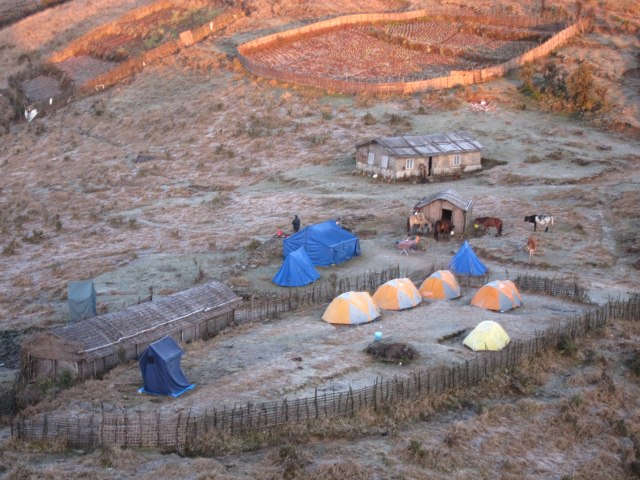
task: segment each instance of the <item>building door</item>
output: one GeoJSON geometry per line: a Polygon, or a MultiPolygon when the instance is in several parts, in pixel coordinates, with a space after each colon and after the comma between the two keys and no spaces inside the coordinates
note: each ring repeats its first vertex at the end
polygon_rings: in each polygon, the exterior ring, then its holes
{"type": "Polygon", "coordinates": [[[432,175],[432,169],[433,157],[430,156],[428,160],[428,168],[427,175],[430,176],[432,175]]]}
{"type": "Polygon", "coordinates": [[[453,214],[452,210],[442,208],[442,218],[443,220],[447,220],[452,222],[453,214]]]}

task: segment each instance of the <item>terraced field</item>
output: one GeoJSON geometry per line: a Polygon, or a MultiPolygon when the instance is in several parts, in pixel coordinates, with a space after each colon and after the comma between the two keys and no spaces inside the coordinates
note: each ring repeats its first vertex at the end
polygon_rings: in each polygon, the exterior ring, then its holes
{"type": "Polygon", "coordinates": [[[448,75],[453,70],[468,70],[482,68],[501,63],[524,53],[548,38],[550,34],[539,30],[514,29],[511,41],[508,28],[500,27],[492,30],[486,27],[471,27],[458,22],[414,21],[405,23],[358,25],[321,32],[247,53],[247,57],[250,61],[271,69],[310,76],[361,81],[396,81],[435,78],[448,75]]]}

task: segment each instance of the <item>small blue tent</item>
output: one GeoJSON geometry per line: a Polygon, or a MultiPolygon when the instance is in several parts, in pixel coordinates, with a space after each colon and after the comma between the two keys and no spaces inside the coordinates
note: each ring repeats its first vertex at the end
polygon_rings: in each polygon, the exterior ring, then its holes
{"type": "Polygon", "coordinates": [[[97,316],[96,305],[96,293],[92,279],[85,281],[73,281],[68,283],[68,292],[67,296],[70,316],[70,322],[74,322],[97,316]]]}
{"type": "Polygon", "coordinates": [[[304,248],[301,247],[287,255],[280,269],[272,279],[273,283],[281,286],[292,287],[303,286],[313,282],[321,276],[315,269],[304,248]]]}
{"type": "Polygon", "coordinates": [[[292,252],[302,247],[304,247],[306,253],[314,266],[327,266],[344,262],[355,256],[360,256],[360,247],[358,237],[337,225],[336,220],[330,220],[324,222],[308,226],[296,234],[286,239],[283,243],[283,255],[286,257],[292,252]]]}
{"type": "Polygon", "coordinates": [[[455,274],[467,276],[477,276],[484,275],[488,270],[484,264],[480,261],[471,247],[466,240],[451,260],[449,264],[449,269],[453,271],[455,274]]]}
{"type": "Polygon", "coordinates": [[[191,384],[186,378],[183,373],[180,366],[180,362],[183,352],[177,343],[169,336],[162,339],[151,344],[146,348],[140,357],[139,364],[143,378],[144,386],[138,391],[141,393],[146,393],[158,395],[169,395],[176,397],[188,390],[194,388],[196,384],[191,384]]]}

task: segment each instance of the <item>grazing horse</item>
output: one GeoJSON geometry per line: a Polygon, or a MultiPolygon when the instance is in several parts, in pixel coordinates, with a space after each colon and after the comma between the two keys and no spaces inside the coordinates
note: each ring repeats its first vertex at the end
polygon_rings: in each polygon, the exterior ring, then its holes
{"type": "Polygon", "coordinates": [[[488,233],[489,228],[492,227],[496,228],[496,236],[500,236],[502,233],[502,223],[501,219],[494,217],[479,217],[474,220],[474,227],[478,228],[479,226],[483,226],[483,234],[488,233]]]}
{"type": "Polygon", "coordinates": [[[554,226],[554,220],[553,216],[548,215],[544,214],[545,215],[535,215],[525,216],[524,219],[525,222],[529,222],[534,224],[534,233],[536,230],[538,224],[545,227],[545,232],[549,232],[549,226],[554,226]]]}
{"type": "Polygon", "coordinates": [[[529,257],[533,256],[537,248],[537,240],[534,236],[530,236],[527,241],[527,244],[526,248],[529,254],[529,257]]]}
{"type": "Polygon", "coordinates": [[[439,234],[447,234],[447,239],[449,239],[449,235],[454,235],[454,227],[453,223],[449,220],[442,219],[435,222],[434,227],[434,237],[436,241],[439,241],[439,234]]]}
{"type": "Polygon", "coordinates": [[[428,231],[432,227],[432,223],[428,220],[422,212],[417,211],[407,218],[407,234],[415,234],[417,230],[425,234],[425,226],[428,231]]]}

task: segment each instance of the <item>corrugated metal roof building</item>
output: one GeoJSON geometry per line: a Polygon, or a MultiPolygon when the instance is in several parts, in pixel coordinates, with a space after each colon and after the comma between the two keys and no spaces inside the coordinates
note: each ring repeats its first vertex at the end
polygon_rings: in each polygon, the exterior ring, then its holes
{"type": "Polygon", "coordinates": [[[377,175],[394,180],[413,177],[417,177],[424,180],[439,175],[452,175],[481,170],[481,152],[484,147],[468,133],[463,131],[447,133],[441,133],[426,135],[410,135],[378,138],[356,145],[356,167],[359,172],[371,175],[377,175]]]}
{"type": "Polygon", "coordinates": [[[442,219],[452,221],[456,232],[463,234],[471,224],[472,220],[472,211],[474,203],[473,199],[465,199],[452,189],[448,189],[424,197],[415,204],[413,211],[421,212],[425,217],[433,223],[442,219]]]}
{"type": "Polygon", "coordinates": [[[135,305],[122,310],[93,317],[37,334],[23,342],[22,353],[22,373],[28,379],[46,376],[56,377],[67,369],[74,377],[82,379],[94,377],[125,361],[138,358],[148,345],[168,335],[178,342],[186,342],[213,336],[234,322],[235,309],[243,301],[230,288],[218,281],[135,305]]]}

